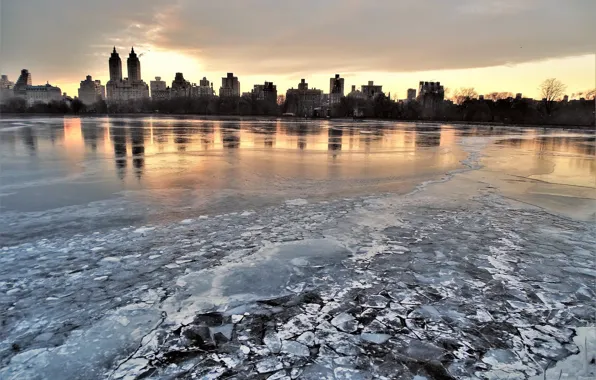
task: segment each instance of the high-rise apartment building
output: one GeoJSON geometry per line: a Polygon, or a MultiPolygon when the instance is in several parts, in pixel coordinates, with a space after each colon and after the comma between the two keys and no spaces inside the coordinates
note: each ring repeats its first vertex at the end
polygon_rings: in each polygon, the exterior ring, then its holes
{"type": "Polygon", "coordinates": [[[85,80],[80,82],[80,86],[78,90],[78,96],[81,101],[85,104],[90,105],[100,100],[105,100],[105,86],[101,85],[101,80],[95,80],[95,82],[89,74],[85,80]]]}
{"type": "Polygon", "coordinates": [[[288,104],[287,112],[295,114],[299,116],[312,116],[315,114],[315,110],[321,108],[322,95],[322,91],[318,89],[308,89],[308,83],[302,78],[301,81],[298,85],[298,89],[289,89],[286,93],[286,100],[288,104]]]}
{"type": "Polygon", "coordinates": [[[110,81],[106,84],[107,94],[107,98],[109,102],[117,102],[140,99],[149,97],[149,87],[141,78],[141,71],[140,60],[132,48],[127,61],[128,74],[129,78],[122,78],[122,63],[115,47],[109,59],[110,81]]]}
{"type": "Polygon", "coordinates": [[[134,48],[131,48],[131,51],[127,60],[128,78],[131,81],[141,81],[141,66],[140,61],[137,55],[134,51],[134,48]]]}
{"type": "Polygon", "coordinates": [[[122,62],[119,55],[114,47],[113,51],[109,59],[109,69],[110,81],[120,81],[123,79],[122,72],[122,62]]]}
{"type": "Polygon", "coordinates": [[[219,96],[222,97],[240,96],[240,83],[237,77],[234,76],[233,73],[227,73],[226,77],[222,78],[222,85],[219,91],[219,96]]]}
{"type": "Polygon", "coordinates": [[[383,94],[382,87],[382,85],[375,85],[373,81],[368,81],[368,85],[362,85],[361,87],[361,91],[364,95],[366,97],[371,99],[378,95],[383,94]]]}

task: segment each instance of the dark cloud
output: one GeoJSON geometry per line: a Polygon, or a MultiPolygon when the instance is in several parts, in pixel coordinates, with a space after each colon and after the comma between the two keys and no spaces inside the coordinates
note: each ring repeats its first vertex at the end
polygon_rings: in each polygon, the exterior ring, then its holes
{"type": "Polygon", "coordinates": [[[578,0],[467,0],[457,1],[429,0],[425,1],[367,0],[305,0],[292,2],[275,0],[221,0],[215,1],[173,0],[115,0],[91,1],[69,0],[16,0],[2,2],[1,37],[2,70],[12,73],[24,66],[53,78],[81,78],[88,72],[104,72],[111,45],[126,47],[133,45],[177,50],[199,57],[209,71],[237,71],[246,75],[267,73],[279,75],[304,72],[383,71],[393,72],[484,67],[590,53],[594,53],[596,1],[578,0]]]}

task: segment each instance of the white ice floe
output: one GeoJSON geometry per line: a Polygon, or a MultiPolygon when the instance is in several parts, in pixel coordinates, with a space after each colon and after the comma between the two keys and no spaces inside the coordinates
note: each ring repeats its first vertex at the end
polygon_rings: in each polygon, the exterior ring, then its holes
{"type": "Polygon", "coordinates": [[[286,205],[291,206],[303,206],[308,204],[309,203],[306,199],[298,198],[297,199],[287,200],[285,202],[286,205]]]}

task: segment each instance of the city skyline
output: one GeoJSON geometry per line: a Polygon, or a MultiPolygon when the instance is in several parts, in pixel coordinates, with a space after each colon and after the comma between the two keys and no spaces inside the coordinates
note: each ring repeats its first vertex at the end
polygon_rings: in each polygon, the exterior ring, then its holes
{"type": "Polygon", "coordinates": [[[502,0],[486,2],[481,6],[463,0],[455,7],[432,1],[423,5],[377,1],[373,7],[357,0],[347,4],[330,1],[323,4],[281,5],[269,10],[266,1],[257,1],[251,6],[229,0],[221,4],[195,5],[183,0],[172,2],[131,0],[124,3],[109,1],[103,6],[59,0],[51,5],[40,1],[35,7],[14,2],[2,4],[2,60],[0,70],[14,81],[23,67],[35,73],[36,83],[49,81],[71,95],[76,94],[80,81],[88,75],[105,83],[109,80],[106,63],[113,45],[120,51],[128,51],[132,45],[143,62],[143,79],[147,82],[158,75],[169,82],[177,72],[182,72],[188,81],[198,83],[203,77],[216,82],[228,72],[232,72],[248,87],[270,81],[276,84],[280,93],[294,86],[300,78],[306,78],[310,85],[326,92],[331,74],[341,73],[347,87],[364,85],[370,80],[383,85],[384,92],[406,99],[406,89],[415,87],[419,80],[440,81],[452,90],[459,87],[475,87],[480,94],[496,91],[520,92],[536,98],[540,81],[554,76],[567,85],[569,95],[594,87],[596,59],[591,38],[595,28],[588,18],[596,9],[596,4],[578,1],[565,3],[528,1],[523,3],[502,0]],[[67,19],[78,33],[57,26],[49,33],[41,33],[49,19],[58,24],[67,19]],[[229,24],[218,22],[230,7],[240,8],[246,19],[234,14],[229,24]],[[256,16],[266,18],[271,26],[250,29],[256,16]],[[13,22],[23,13],[33,22],[24,25],[13,22]],[[448,21],[449,15],[455,15],[465,28],[448,21]],[[57,19],[45,17],[58,9],[57,19]],[[70,42],[63,44],[51,43],[55,38],[70,42]]]}

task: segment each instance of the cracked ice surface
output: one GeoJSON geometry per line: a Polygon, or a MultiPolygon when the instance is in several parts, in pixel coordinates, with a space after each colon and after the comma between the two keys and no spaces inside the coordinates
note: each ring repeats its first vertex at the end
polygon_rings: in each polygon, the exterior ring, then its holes
{"type": "Polygon", "coordinates": [[[596,239],[592,223],[569,220],[504,198],[486,184],[470,188],[466,197],[449,190],[465,187],[465,175],[457,175],[448,182],[424,186],[408,196],[374,196],[318,203],[294,202],[253,212],[248,219],[243,213],[192,219],[166,225],[140,226],[66,238],[46,239],[1,249],[0,307],[3,311],[0,350],[1,379],[149,378],[396,379],[518,379],[541,375],[546,367],[551,379],[559,375],[556,363],[581,361],[587,377],[594,368],[581,360],[583,343],[573,340],[577,330],[587,339],[584,351],[593,348],[593,328],[582,329],[595,322],[593,249],[596,239]]]}

